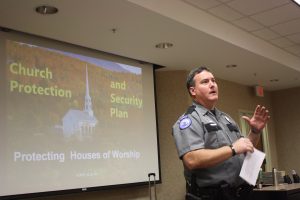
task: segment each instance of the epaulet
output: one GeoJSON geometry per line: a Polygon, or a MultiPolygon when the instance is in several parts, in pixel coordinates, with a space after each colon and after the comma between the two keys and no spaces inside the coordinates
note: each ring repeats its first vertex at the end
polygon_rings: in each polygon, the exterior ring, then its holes
{"type": "Polygon", "coordinates": [[[186,115],[190,114],[195,110],[196,106],[194,105],[193,105],[189,107],[184,115],[186,115]]]}

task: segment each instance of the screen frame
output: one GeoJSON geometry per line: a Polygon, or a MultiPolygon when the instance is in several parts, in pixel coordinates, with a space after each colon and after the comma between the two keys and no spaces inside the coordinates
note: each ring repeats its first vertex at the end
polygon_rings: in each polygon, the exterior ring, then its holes
{"type": "MultiPolygon", "coordinates": [[[[77,54],[98,58],[109,61],[114,62],[130,65],[138,66],[151,65],[152,67],[153,78],[154,100],[154,112],[155,116],[157,149],[157,154],[158,170],[159,174],[155,176],[156,180],[155,181],[156,184],[162,184],[161,171],[160,150],[158,121],[157,106],[156,80],[155,71],[159,69],[164,67],[162,66],[122,56],[93,49],[52,39],[32,34],[14,30],[3,27],[0,27],[0,31],[7,35],[9,39],[20,38],[24,39],[24,42],[29,42],[34,40],[37,45],[42,43],[43,44],[45,43],[48,48],[61,49],[62,44],[64,47],[64,51],[68,51],[77,54]]],[[[149,181],[121,184],[100,186],[90,187],[76,188],[64,190],[46,191],[44,192],[28,193],[12,195],[0,196],[0,200],[21,199],[19,198],[25,199],[30,198],[52,196],[72,194],[81,193],[93,192],[97,191],[132,187],[149,185],[154,183],[154,180],[150,180],[149,176],[149,181]]],[[[5,79],[1,79],[0,84],[4,87],[5,85],[5,79]]],[[[0,110],[5,111],[5,105],[2,105],[0,110]]],[[[6,70],[4,66],[0,71],[1,73],[6,70]]],[[[0,125],[2,126],[5,120],[1,120],[0,125]]]]}

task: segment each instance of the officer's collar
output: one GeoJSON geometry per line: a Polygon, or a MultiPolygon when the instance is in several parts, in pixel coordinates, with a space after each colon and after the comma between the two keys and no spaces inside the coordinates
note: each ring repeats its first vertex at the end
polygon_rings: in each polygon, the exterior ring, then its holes
{"type": "Polygon", "coordinates": [[[193,105],[197,106],[195,108],[195,109],[199,114],[200,115],[202,116],[207,115],[210,113],[212,115],[216,116],[218,119],[222,113],[222,112],[215,107],[214,110],[215,110],[215,114],[214,114],[209,110],[202,105],[198,103],[193,101],[193,105]]]}

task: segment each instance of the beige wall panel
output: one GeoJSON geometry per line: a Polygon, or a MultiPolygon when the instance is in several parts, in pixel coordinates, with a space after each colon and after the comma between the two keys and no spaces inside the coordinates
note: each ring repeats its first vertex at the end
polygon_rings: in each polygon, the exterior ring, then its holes
{"type": "Polygon", "coordinates": [[[300,174],[300,161],[299,157],[300,153],[300,115],[299,117],[300,109],[299,103],[300,101],[300,88],[295,88],[291,89],[277,91],[272,93],[272,99],[273,107],[275,111],[274,113],[276,134],[277,146],[279,169],[284,170],[291,175],[291,170],[294,169],[300,174]]]}

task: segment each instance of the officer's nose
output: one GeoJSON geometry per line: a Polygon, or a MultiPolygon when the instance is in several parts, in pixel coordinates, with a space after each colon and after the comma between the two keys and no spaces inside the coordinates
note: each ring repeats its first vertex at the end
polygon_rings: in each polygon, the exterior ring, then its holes
{"type": "Polygon", "coordinates": [[[209,85],[210,83],[209,87],[210,85],[210,88],[215,87],[215,82],[214,81],[210,81],[209,85]]]}

